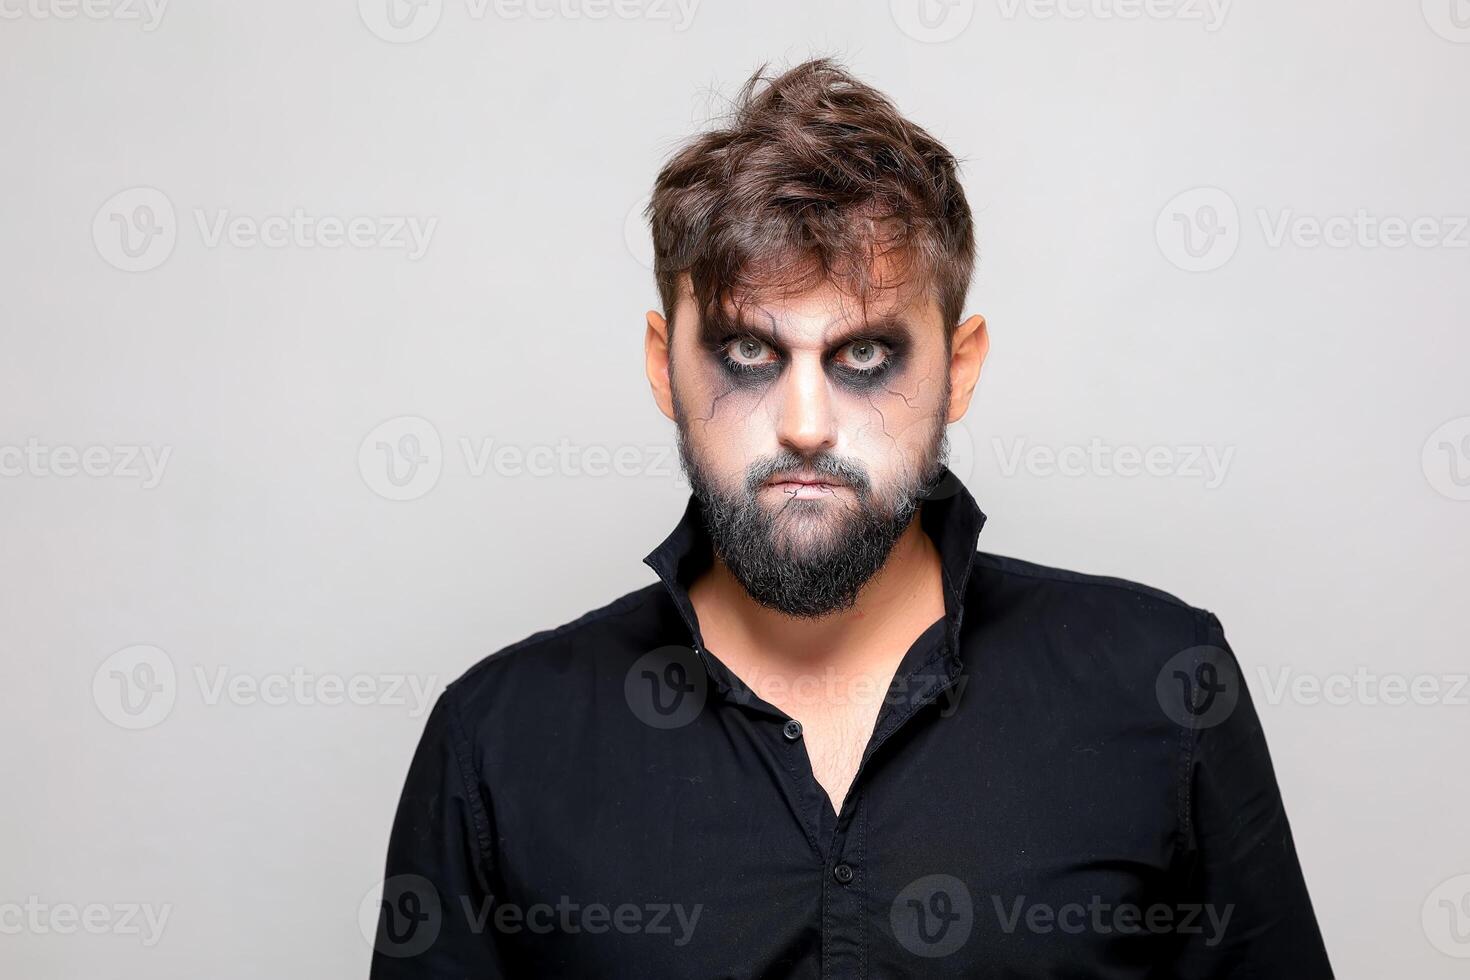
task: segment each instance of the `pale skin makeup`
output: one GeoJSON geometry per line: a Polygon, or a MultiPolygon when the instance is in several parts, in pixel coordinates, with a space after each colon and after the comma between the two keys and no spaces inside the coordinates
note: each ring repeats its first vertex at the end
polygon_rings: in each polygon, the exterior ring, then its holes
{"type": "MultiPolygon", "coordinates": [[[[985,318],[975,314],[958,325],[946,357],[942,316],[935,297],[892,288],[869,295],[866,309],[830,283],[803,294],[747,300],[738,320],[731,314],[720,324],[703,324],[685,274],[677,303],[672,343],[668,323],[657,310],[646,313],[646,372],[659,410],[677,423],[675,397],[683,410],[691,447],[706,472],[731,492],[742,485],[753,462],[774,456],[833,457],[866,473],[873,500],[887,506],[905,475],[917,470],[938,420],[957,422],[968,409],[989,345],[985,318]],[[950,388],[948,408],[942,403],[945,374],[950,388]]],[[[707,647],[761,697],[800,721],[814,774],[839,812],[898,663],[917,637],[945,613],[938,552],[916,517],[898,539],[884,565],[862,588],[854,605],[819,618],[795,618],[755,602],[719,558],[689,589],[707,647]]],[[[854,488],[799,471],[778,473],[757,491],[760,504],[779,516],[783,547],[801,550],[840,532],[836,509],[855,505],[854,488]]]]}

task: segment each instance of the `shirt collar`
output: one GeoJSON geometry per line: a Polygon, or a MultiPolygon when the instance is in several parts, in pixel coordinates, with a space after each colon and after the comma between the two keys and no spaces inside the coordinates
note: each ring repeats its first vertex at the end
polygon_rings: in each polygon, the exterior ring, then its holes
{"type": "MultiPolygon", "coordinates": [[[[945,468],[933,494],[924,499],[920,512],[921,525],[935,543],[941,560],[949,651],[957,653],[959,632],[963,614],[963,601],[979,534],[987,518],[966,487],[949,469],[945,468]]],[[[700,656],[704,659],[704,643],[687,589],[712,560],[712,549],[704,524],[697,498],[691,493],[681,520],[662,542],[642,560],[659,576],[689,628],[700,656]]]]}

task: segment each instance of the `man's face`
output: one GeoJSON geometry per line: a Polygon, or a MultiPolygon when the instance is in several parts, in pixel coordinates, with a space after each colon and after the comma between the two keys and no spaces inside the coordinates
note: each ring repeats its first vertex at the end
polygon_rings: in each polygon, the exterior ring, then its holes
{"type": "Polygon", "coordinates": [[[747,299],[738,315],[731,305],[724,323],[706,323],[699,315],[687,286],[675,312],[670,369],[681,459],[719,555],[756,601],[794,616],[820,616],[852,605],[861,586],[881,567],[945,463],[944,427],[949,406],[949,361],[941,315],[932,296],[889,290],[869,296],[867,309],[829,283],[804,295],[747,299]]]}

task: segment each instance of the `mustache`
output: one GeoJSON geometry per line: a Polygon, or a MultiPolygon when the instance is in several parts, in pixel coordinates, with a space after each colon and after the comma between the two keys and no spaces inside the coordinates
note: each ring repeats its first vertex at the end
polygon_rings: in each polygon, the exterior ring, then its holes
{"type": "Polygon", "coordinates": [[[871,482],[865,468],[854,462],[843,460],[830,454],[806,457],[796,453],[786,453],[762,458],[748,468],[745,481],[746,495],[755,495],[765,483],[777,474],[793,471],[811,472],[820,477],[830,478],[834,483],[846,484],[859,495],[866,496],[871,488],[871,482]]]}

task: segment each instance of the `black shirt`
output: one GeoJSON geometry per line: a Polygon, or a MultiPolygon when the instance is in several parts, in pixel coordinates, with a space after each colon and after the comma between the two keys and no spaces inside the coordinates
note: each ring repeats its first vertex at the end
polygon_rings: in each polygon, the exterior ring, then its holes
{"type": "Polygon", "coordinates": [[[660,978],[790,977],[1323,978],[1331,975],[1259,721],[1217,617],[1154,588],[975,551],[984,515],[952,475],[949,494],[924,501],[919,518],[941,552],[946,614],[918,637],[901,661],[840,814],[835,814],[809,763],[798,722],[758,697],[704,645],[686,588],[712,558],[694,497],[674,531],[645,560],[662,581],[487,657],[447,688],[431,713],[411,766],[391,834],[373,978],[599,977],[660,978]]]}

